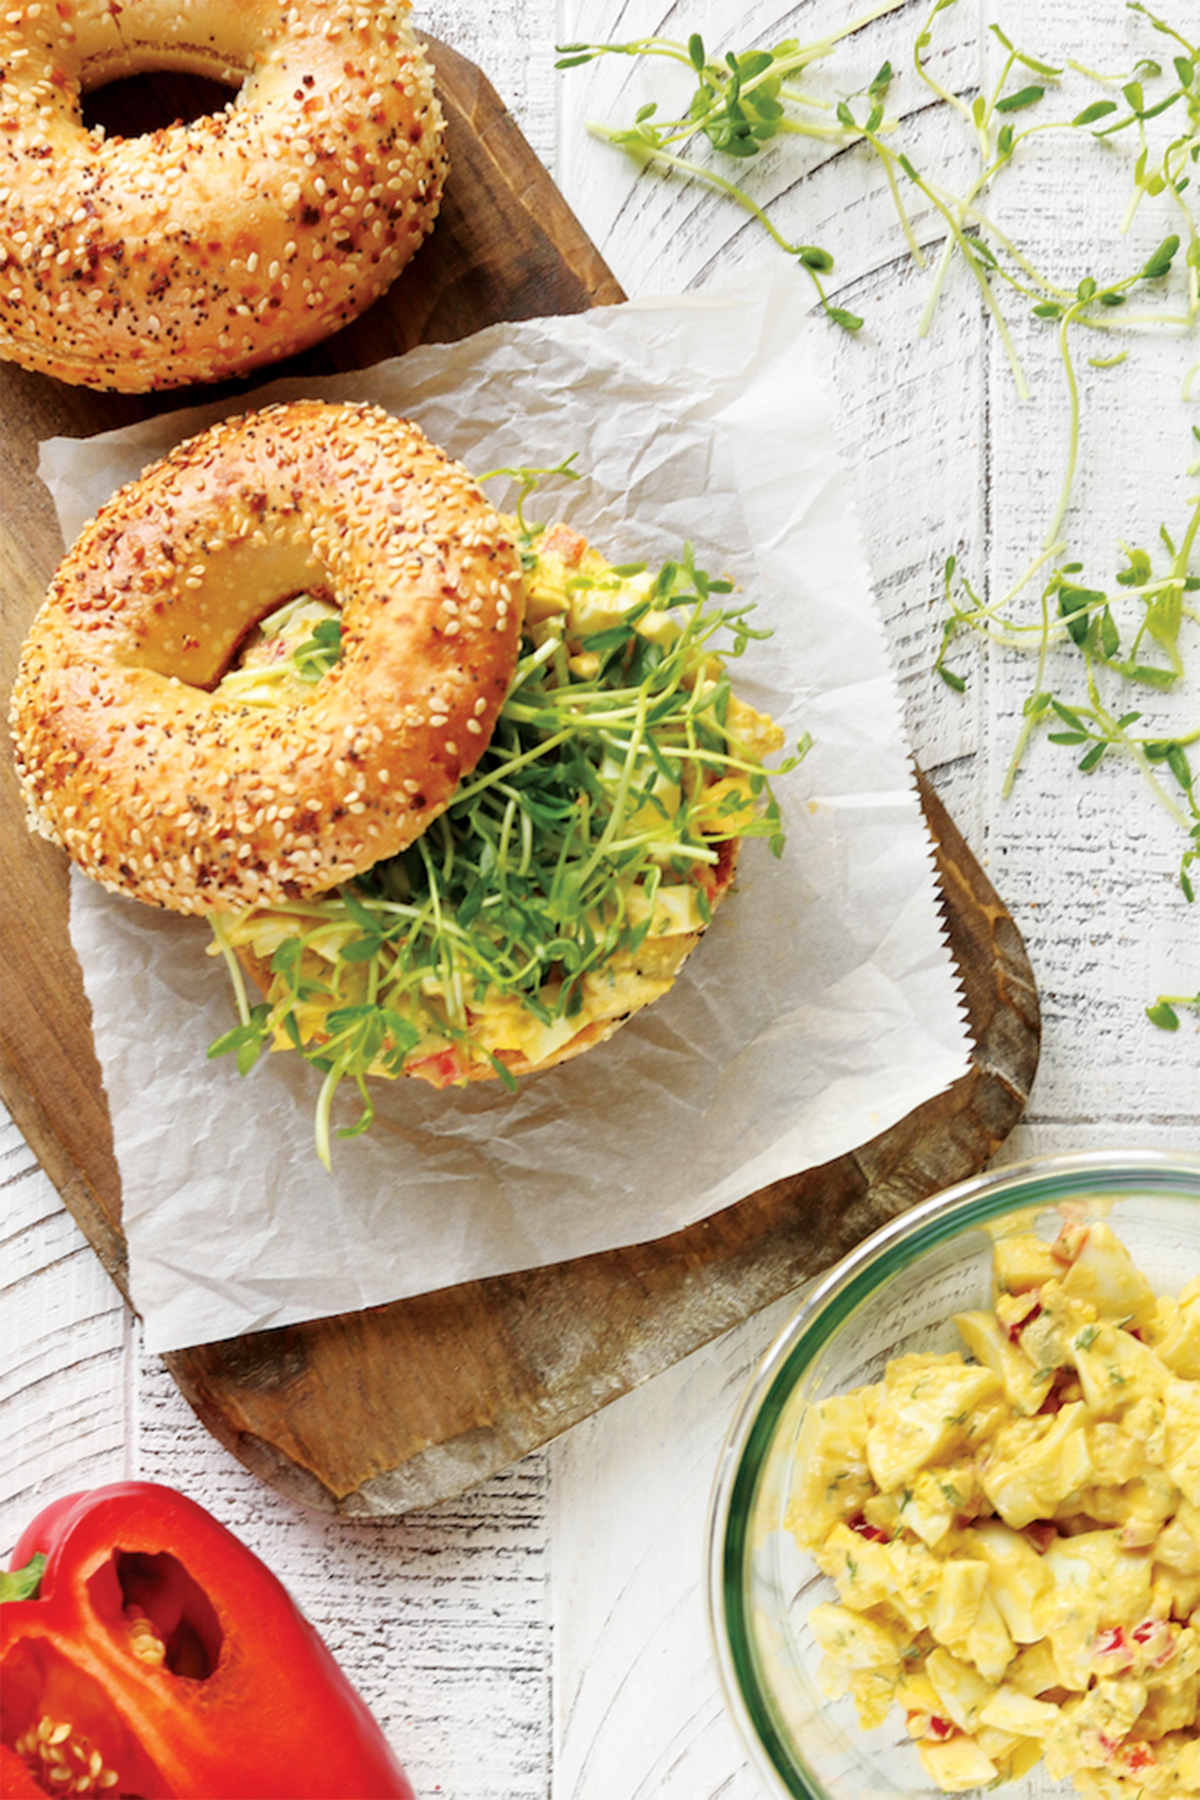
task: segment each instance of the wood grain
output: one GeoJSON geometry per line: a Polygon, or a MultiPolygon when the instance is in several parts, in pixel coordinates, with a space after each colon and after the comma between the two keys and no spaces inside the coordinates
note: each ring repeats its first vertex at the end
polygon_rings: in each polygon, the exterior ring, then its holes
{"type": "MultiPolygon", "coordinates": [[[[937,847],[947,929],[963,976],[976,1048],[970,1075],[854,1154],[773,1187],[664,1241],[175,1354],[165,1360],[182,1391],[216,1436],[282,1492],[314,1506],[353,1515],[398,1513],[465,1490],[818,1270],[900,1209],[983,1166],[1021,1114],[1037,1059],[1040,1017],[1019,933],[927,784],[922,795],[937,847]],[[397,1368],[406,1372],[397,1404],[397,1368]]],[[[288,368],[318,373],[365,365],[423,341],[449,341],[496,319],[569,311],[621,298],[617,286],[478,71],[442,48],[435,50],[456,172],[439,229],[394,292],[349,330],[288,368]]],[[[118,1286],[127,1291],[118,1177],[78,971],[66,937],[66,874],[58,855],[23,833],[10,769],[4,768],[3,842],[11,923],[2,955],[10,1004],[0,1034],[0,1080],[14,1115],[118,1286]]],[[[88,394],[7,371],[5,455],[14,503],[3,553],[5,686],[24,626],[60,551],[52,514],[32,474],[37,437],[100,430],[179,403],[178,394],[140,400],[88,394]]]]}

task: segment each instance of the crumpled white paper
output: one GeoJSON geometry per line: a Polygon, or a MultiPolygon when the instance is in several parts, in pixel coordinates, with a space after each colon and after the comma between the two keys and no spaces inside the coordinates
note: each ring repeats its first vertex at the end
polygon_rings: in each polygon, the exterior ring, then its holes
{"type": "MultiPolygon", "coordinates": [[[[367,1136],[337,1142],[332,1176],[314,1157],[311,1121],[320,1076],[294,1056],[269,1056],[243,1081],[229,1058],[207,1062],[206,1046],[235,1021],[228,981],[203,924],[113,896],[73,874],[70,930],[84,973],[120,1166],[133,1295],[154,1352],[346,1310],[664,1235],[789,1174],[857,1147],[967,1071],[969,1042],[955,972],[936,917],[934,872],[846,473],[836,450],[819,337],[791,271],[757,271],[720,290],[490,329],[459,345],[428,347],[356,375],[264,387],[250,403],[310,395],[372,399],[409,416],[474,471],[554,463],[576,451],[583,480],[538,491],[528,516],[568,519],[615,561],[663,561],[692,539],[700,566],[732,575],[775,634],[733,666],[739,692],[816,748],[779,786],[789,833],[782,861],[758,841],[743,849],[736,888],[671,993],[591,1054],[524,1082],[515,1098],[493,1082],[438,1094],[418,1082],[374,1083],[379,1117],[367,1136]]],[[[68,543],[107,496],[167,448],[236,405],[198,407],[86,441],[54,439],[41,456],[68,543]]],[[[359,1099],[347,1083],[337,1103],[338,1123],[353,1123],[359,1099]]],[[[513,490],[495,482],[491,497],[509,505],[513,490]]]]}

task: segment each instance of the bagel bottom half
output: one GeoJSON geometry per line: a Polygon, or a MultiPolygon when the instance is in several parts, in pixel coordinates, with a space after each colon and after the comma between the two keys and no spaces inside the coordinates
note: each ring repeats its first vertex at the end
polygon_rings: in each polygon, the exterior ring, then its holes
{"type": "MultiPolygon", "coordinates": [[[[518,1079],[556,1066],[603,1042],[645,1006],[666,994],[707,928],[706,924],[649,939],[638,950],[616,949],[581,978],[578,1010],[560,1020],[544,1019],[556,1003],[563,981],[562,970],[554,970],[536,994],[537,1012],[517,996],[484,991],[467,1007],[463,1025],[456,1025],[431,994],[427,999],[424,1037],[398,1070],[381,1057],[368,1070],[373,1076],[411,1076],[437,1087],[509,1076],[518,1079]]],[[[280,985],[269,956],[259,953],[235,920],[227,925],[240,963],[266,1001],[279,998],[280,985]]],[[[728,839],[720,845],[719,879],[708,888],[709,917],[731,888],[739,845],[728,839]]],[[[328,1041],[327,1015],[336,1005],[355,1004],[353,991],[313,1007],[309,1017],[314,1045],[328,1041]]]]}

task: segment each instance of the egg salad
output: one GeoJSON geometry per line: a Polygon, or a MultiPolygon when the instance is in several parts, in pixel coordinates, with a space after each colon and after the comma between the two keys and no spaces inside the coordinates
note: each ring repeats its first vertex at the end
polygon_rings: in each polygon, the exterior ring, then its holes
{"type": "Polygon", "coordinates": [[[1200,1791],[1200,1275],[1177,1298],[1157,1297],[1112,1229],[1068,1225],[1052,1245],[1028,1234],[995,1243],[993,1308],[954,1317],[967,1353],[908,1354],[889,1362],[879,1383],[811,1405],[802,1421],[787,1525],[837,1587],[838,1601],[816,1605],[807,1620],[824,1654],[822,1673],[830,1697],[852,1693],[863,1727],[876,1729],[898,1705],[929,1776],[947,1793],[1017,1779],[1037,1762],[1091,1800],[1181,1800],[1200,1791]]]}
{"type": "MultiPolygon", "coordinates": [[[[782,848],[781,821],[765,759],[784,745],[780,728],[733,692],[726,663],[758,635],[728,582],[697,570],[690,551],[659,570],[612,565],[569,527],[527,527],[521,516],[510,522],[522,556],[525,596],[522,654],[491,741],[445,812],[414,845],[324,896],[214,916],[214,952],[225,954],[238,996],[240,1023],[209,1052],[234,1051],[244,1073],[263,1047],[298,1050],[327,1074],[317,1112],[317,1151],[329,1161],[329,1100],[344,1075],[358,1082],[367,1125],[374,1109],[362,1077],[412,1075],[439,1087],[496,1074],[506,1083],[601,1041],[637,1010],[666,993],[730,885],[739,840],[760,835],[782,848]],[[266,998],[250,1006],[238,964],[248,967],[266,998]]],[[[341,657],[339,614],[328,595],[298,595],[263,622],[220,685],[229,698],[247,706],[299,705],[341,657]]]]}

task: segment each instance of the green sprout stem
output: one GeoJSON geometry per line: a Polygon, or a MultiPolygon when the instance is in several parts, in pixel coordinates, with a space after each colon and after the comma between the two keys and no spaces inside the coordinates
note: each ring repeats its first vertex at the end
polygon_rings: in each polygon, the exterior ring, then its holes
{"type": "MultiPolygon", "coordinates": [[[[1040,713],[1036,705],[1026,705],[1023,722],[1002,785],[1002,794],[1005,799],[1010,797],[1017,773],[1030,739],[1039,721],[1040,713]]],[[[1032,699],[1036,700],[1046,692],[1045,684],[1046,666],[1050,642],[1048,592],[1044,590],[1041,599],[1041,627],[1037,666],[1032,699]]]]}
{"type": "Polygon", "coordinates": [[[244,1027],[250,1025],[251,1013],[241,967],[220,916],[214,914],[211,919],[211,928],[230,977],[240,1023],[244,1027]]]}
{"type": "MultiPolygon", "coordinates": [[[[980,291],[981,296],[995,323],[1005,349],[1018,395],[1023,400],[1028,399],[1030,390],[1010,329],[977,256],[974,252],[958,220],[932,187],[920,176],[906,157],[898,157],[897,161],[911,180],[926,197],[945,221],[954,244],[960,251],[980,291]]],[[[917,334],[924,336],[932,310],[928,308],[917,334]]],[[[892,154],[885,145],[876,145],[882,154],[892,154]]],[[[937,277],[935,277],[935,296],[937,289],[937,277]]]]}
{"type": "Polygon", "coordinates": [[[1068,393],[1069,409],[1068,441],[1062,485],[1057,503],[1044,539],[1044,546],[1057,541],[1067,511],[1074,486],[1078,455],[1080,422],[1080,407],[1079,392],[1069,345],[1069,325],[1078,314],[1080,302],[1063,313],[1058,332],[1060,354],[1068,393]]]}

